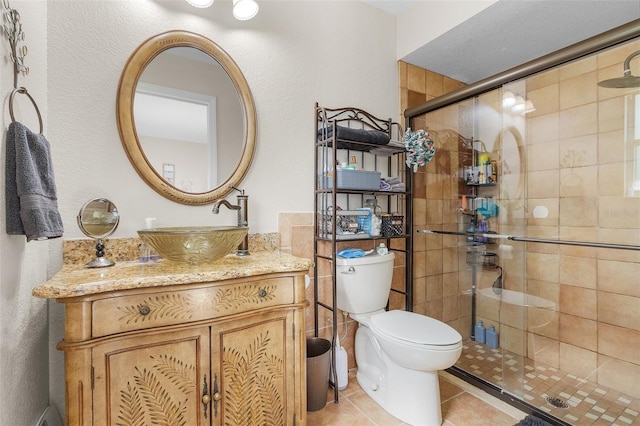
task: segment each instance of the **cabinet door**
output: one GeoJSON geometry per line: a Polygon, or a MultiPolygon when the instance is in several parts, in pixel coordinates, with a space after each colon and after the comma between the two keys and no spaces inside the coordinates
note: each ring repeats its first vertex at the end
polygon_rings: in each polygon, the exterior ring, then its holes
{"type": "Polygon", "coordinates": [[[133,337],[115,338],[94,347],[92,358],[94,373],[94,387],[93,396],[94,414],[93,425],[159,425],[186,426],[210,424],[211,418],[208,405],[202,405],[203,387],[209,392],[210,386],[210,327],[196,327],[198,328],[148,333],[133,337]]]}
{"type": "Polygon", "coordinates": [[[287,310],[257,315],[241,320],[231,321],[212,327],[212,374],[219,389],[214,389],[212,408],[215,425],[279,425],[294,424],[294,405],[295,355],[293,326],[294,310],[287,310]]]}

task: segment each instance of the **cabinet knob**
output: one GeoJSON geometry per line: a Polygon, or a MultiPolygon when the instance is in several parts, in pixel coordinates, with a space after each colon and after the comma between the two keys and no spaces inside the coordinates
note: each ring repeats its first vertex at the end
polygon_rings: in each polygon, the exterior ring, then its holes
{"type": "Polygon", "coordinates": [[[150,308],[147,306],[140,306],[139,309],[140,314],[143,315],[148,315],[150,312],[150,308]]]}
{"type": "Polygon", "coordinates": [[[260,289],[259,292],[259,297],[265,297],[267,295],[267,291],[264,289],[260,289]]]}
{"type": "Polygon", "coordinates": [[[217,392],[213,394],[213,400],[217,402],[218,400],[219,402],[221,398],[221,394],[218,392],[217,392]]]}
{"type": "Polygon", "coordinates": [[[202,404],[207,405],[210,403],[211,399],[211,397],[209,395],[205,394],[202,398],[202,404]]]}

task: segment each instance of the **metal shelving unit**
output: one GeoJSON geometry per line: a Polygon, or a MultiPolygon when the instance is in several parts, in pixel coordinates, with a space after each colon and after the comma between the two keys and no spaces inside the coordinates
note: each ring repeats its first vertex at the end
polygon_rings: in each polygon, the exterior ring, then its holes
{"type": "MultiPolygon", "coordinates": [[[[412,280],[413,276],[412,257],[413,240],[412,207],[412,170],[405,165],[405,148],[400,142],[403,135],[401,125],[393,121],[380,119],[360,109],[350,107],[333,109],[321,107],[315,103],[315,139],[314,263],[314,327],[315,337],[319,334],[319,316],[322,309],[332,313],[332,346],[334,353],[332,359],[333,369],[335,373],[335,350],[338,337],[338,314],[336,292],[336,254],[340,248],[348,246],[350,242],[361,244],[371,242],[372,248],[383,242],[392,251],[404,253],[405,290],[392,289],[391,291],[404,297],[406,310],[413,311],[412,280]],[[380,172],[382,177],[398,177],[405,186],[391,190],[350,188],[339,180],[337,166],[343,163],[355,163],[360,170],[380,172]],[[372,236],[366,233],[350,233],[353,222],[358,216],[358,208],[365,207],[365,201],[373,198],[382,211],[396,219],[403,217],[403,223],[399,226],[397,219],[391,231],[384,235],[372,236]],[[324,271],[329,270],[332,297],[328,300],[319,300],[320,270],[324,271]],[[391,141],[387,144],[380,144],[367,138],[371,134],[378,136],[385,134],[391,141]]],[[[338,389],[334,386],[334,402],[338,403],[338,389]]],[[[333,382],[338,383],[335,375],[333,382]]]]}

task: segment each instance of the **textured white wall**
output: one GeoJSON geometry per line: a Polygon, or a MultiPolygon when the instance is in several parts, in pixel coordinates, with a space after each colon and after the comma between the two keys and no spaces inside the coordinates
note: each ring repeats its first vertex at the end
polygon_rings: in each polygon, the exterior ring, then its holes
{"type": "Polygon", "coordinates": [[[114,237],[132,237],[144,224],[144,217],[158,217],[157,225],[214,224],[233,224],[236,214],[223,210],[219,216],[212,215],[210,206],[197,207],[180,205],[166,200],[145,185],[132,168],[121,146],[115,120],[115,98],[120,73],[130,54],[142,41],[155,34],[173,29],[194,31],[212,39],[231,55],[245,74],[254,96],[258,119],[257,152],[249,173],[242,185],[249,196],[251,232],[275,232],[278,211],[311,211],[313,207],[313,107],[316,100],[327,106],[359,106],[383,117],[397,117],[397,74],[395,56],[395,19],[361,2],[273,1],[263,2],[258,17],[243,23],[232,18],[230,1],[216,1],[210,9],[195,9],[182,0],[170,1],[137,0],[133,1],[57,1],[49,3],[49,80],[50,134],[59,147],[55,154],[61,211],[67,229],[66,238],[83,238],[74,221],[78,210],[89,198],[102,196],[113,199],[121,214],[121,223],[114,237]]]}
{"type": "MultiPolygon", "coordinates": [[[[4,167],[6,156],[6,129],[11,121],[8,108],[9,95],[13,87],[13,67],[9,59],[9,43],[6,37],[1,37],[0,44],[3,60],[0,66],[0,91],[3,95],[2,134],[0,185],[2,193],[0,200],[0,309],[0,397],[0,425],[33,425],[49,403],[48,380],[48,355],[49,351],[48,338],[47,301],[31,297],[31,289],[48,278],[49,252],[60,252],[61,240],[46,242],[31,242],[27,244],[25,236],[8,236],[5,232],[5,178],[4,167]]],[[[30,69],[30,76],[19,78],[18,85],[26,87],[37,103],[44,119],[45,133],[48,126],[47,113],[47,55],[46,51],[47,7],[46,2],[10,0],[10,5],[19,11],[28,52],[24,62],[30,69]]],[[[15,118],[35,131],[39,131],[35,110],[26,96],[17,94],[14,103],[15,118]]]]}
{"type": "MultiPolygon", "coordinates": [[[[232,19],[231,0],[217,0],[210,9],[195,9],[182,0],[170,1],[139,0],[119,1],[57,1],[48,2],[48,137],[54,147],[54,161],[61,214],[66,228],[65,239],[83,238],[74,221],[79,208],[91,197],[107,197],[117,204],[122,220],[114,237],[134,237],[147,216],[158,217],[156,225],[233,224],[236,213],[225,211],[214,217],[209,206],[185,206],[166,200],[147,187],[132,168],[121,146],[115,119],[115,98],[120,74],[130,54],[142,41],[155,34],[174,29],[194,31],[212,39],[232,56],[244,73],[255,98],[258,120],[257,152],[249,173],[242,184],[250,198],[250,232],[276,232],[278,211],[313,211],[313,158],[314,101],[329,107],[353,106],[364,108],[380,117],[398,118],[398,90],[395,43],[395,19],[359,1],[262,1],[259,15],[248,23],[232,19]]],[[[52,303],[50,315],[51,365],[50,397],[60,410],[64,409],[63,356],[52,346],[63,337],[62,308],[52,303]]]]}

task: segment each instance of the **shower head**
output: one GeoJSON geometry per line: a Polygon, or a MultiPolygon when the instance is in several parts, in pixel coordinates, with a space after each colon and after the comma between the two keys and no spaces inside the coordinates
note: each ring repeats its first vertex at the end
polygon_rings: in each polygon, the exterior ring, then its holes
{"type": "Polygon", "coordinates": [[[630,54],[624,61],[624,73],[623,77],[615,78],[610,79],[599,82],[597,86],[608,88],[629,88],[640,87],[640,77],[632,75],[630,68],[630,60],[636,56],[640,55],[640,50],[630,54]]]}

